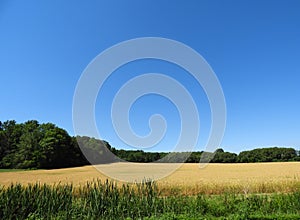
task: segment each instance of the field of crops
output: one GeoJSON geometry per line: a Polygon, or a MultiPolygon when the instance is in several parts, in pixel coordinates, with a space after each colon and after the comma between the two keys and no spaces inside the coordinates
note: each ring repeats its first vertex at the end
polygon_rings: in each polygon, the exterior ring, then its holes
{"type": "MultiPolygon", "coordinates": [[[[0,173],[0,219],[300,219],[300,163],[289,163],[226,164],[209,164],[206,168],[199,169],[199,164],[185,164],[178,170],[171,175],[158,181],[129,184],[110,180],[91,166],[67,169],[22,171],[9,172],[9,170],[0,173]]],[[[120,173],[128,175],[141,172],[137,166],[126,166],[118,163],[117,167],[120,173]]],[[[162,170],[164,165],[160,164],[162,170]]]]}
{"type": "MultiPolygon", "coordinates": [[[[169,176],[158,181],[157,184],[160,190],[167,195],[171,194],[196,195],[199,193],[209,194],[234,193],[265,193],[282,192],[284,193],[297,191],[300,187],[300,162],[286,162],[284,163],[256,163],[234,164],[209,164],[205,167],[200,169],[198,164],[185,164],[169,176]]],[[[85,167],[51,170],[39,170],[11,172],[0,172],[0,185],[9,186],[12,182],[24,184],[33,183],[46,183],[51,185],[55,183],[72,183],[74,187],[85,184],[88,181],[92,181],[96,179],[104,181],[108,178],[90,165],[85,167]]],[[[146,176],[152,170],[143,170],[138,166],[125,165],[121,164],[114,165],[116,170],[122,175],[135,175],[139,172],[146,176]]],[[[156,169],[164,169],[165,164],[156,164],[156,169]]]]}

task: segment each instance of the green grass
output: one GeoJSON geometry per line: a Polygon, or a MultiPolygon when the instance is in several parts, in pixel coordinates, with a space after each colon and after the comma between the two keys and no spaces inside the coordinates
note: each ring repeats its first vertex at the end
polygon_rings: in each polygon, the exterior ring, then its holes
{"type": "Polygon", "coordinates": [[[251,195],[229,194],[216,195],[212,196],[208,195],[186,196],[162,196],[158,190],[155,183],[151,182],[136,184],[125,184],[118,186],[113,182],[108,182],[95,181],[86,183],[86,185],[75,188],[71,185],[56,185],[54,186],[37,184],[25,186],[18,184],[0,188],[0,219],[146,219],[150,220],[159,219],[300,219],[300,191],[295,193],[287,194],[251,195]]]}
{"type": "Polygon", "coordinates": [[[25,169],[0,169],[0,173],[3,172],[12,172],[25,171],[25,169]]]}

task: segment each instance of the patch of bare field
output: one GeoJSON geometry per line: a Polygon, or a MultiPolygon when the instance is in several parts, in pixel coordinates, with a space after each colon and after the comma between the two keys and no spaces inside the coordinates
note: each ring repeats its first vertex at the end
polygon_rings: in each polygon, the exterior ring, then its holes
{"type": "MultiPolygon", "coordinates": [[[[198,164],[184,164],[178,169],[170,175],[157,181],[157,185],[164,195],[175,194],[194,195],[198,193],[213,194],[228,193],[232,192],[237,193],[268,193],[281,192],[286,193],[300,190],[300,162],[285,162],[283,163],[257,163],[235,164],[208,164],[205,168],[200,168],[198,164]]],[[[71,183],[75,186],[85,185],[87,181],[91,182],[97,179],[103,180],[110,179],[92,166],[84,166],[84,167],[50,170],[38,170],[0,173],[0,185],[8,186],[12,183],[28,184],[37,182],[51,184],[62,184],[71,183]]],[[[160,173],[158,172],[157,176],[152,175],[153,170],[160,171],[162,176],[165,171],[169,169],[172,164],[136,164],[118,163],[110,165],[99,165],[99,169],[112,173],[122,179],[124,179],[135,176],[148,178],[151,177],[160,177],[160,173]]]]}

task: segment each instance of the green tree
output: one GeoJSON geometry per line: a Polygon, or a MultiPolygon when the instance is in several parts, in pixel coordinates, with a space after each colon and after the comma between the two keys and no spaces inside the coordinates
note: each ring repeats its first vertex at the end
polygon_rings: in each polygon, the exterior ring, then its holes
{"type": "Polygon", "coordinates": [[[37,167],[42,168],[55,168],[68,167],[74,164],[74,156],[76,156],[76,152],[73,151],[74,149],[72,138],[68,134],[66,131],[51,124],[47,124],[42,126],[45,131],[44,137],[40,140],[39,145],[40,147],[37,167]]]}
{"type": "Polygon", "coordinates": [[[0,148],[1,156],[0,167],[3,168],[13,168],[14,166],[13,161],[15,152],[17,151],[17,146],[20,141],[20,136],[21,138],[23,127],[22,129],[22,124],[18,124],[13,120],[9,120],[2,123],[1,124],[1,129],[0,133],[1,133],[0,137],[1,139],[0,148]]]}
{"type": "Polygon", "coordinates": [[[41,137],[40,138],[40,133],[38,129],[39,127],[39,123],[34,120],[33,120],[25,122],[22,129],[22,135],[20,136],[19,143],[17,143],[17,147],[16,150],[13,155],[12,162],[14,167],[17,168],[36,168],[37,166],[37,158],[39,154],[39,146],[38,144],[41,137]]]}

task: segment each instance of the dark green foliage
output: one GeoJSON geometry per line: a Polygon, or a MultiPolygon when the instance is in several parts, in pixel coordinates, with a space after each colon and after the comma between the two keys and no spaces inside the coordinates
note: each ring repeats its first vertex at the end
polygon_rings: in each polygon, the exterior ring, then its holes
{"type": "Polygon", "coordinates": [[[214,163],[233,163],[237,162],[237,154],[228,152],[224,152],[224,150],[222,149],[217,149],[213,158],[211,162],[214,163]]]}
{"type": "Polygon", "coordinates": [[[8,121],[0,124],[0,168],[13,168],[24,169],[29,168],[33,169],[42,168],[56,168],[76,166],[86,164],[88,163],[84,158],[74,138],[70,137],[66,131],[50,123],[44,124],[39,124],[35,119],[18,125],[15,121],[8,121]]]}
{"type": "Polygon", "coordinates": [[[40,149],[39,151],[41,156],[39,158],[38,167],[49,168],[55,168],[75,166],[79,164],[76,163],[80,162],[81,158],[77,153],[80,153],[74,142],[65,130],[56,127],[51,124],[46,124],[44,130],[45,130],[43,138],[39,141],[39,145],[40,149]]]}
{"type": "Polygon", "coordinates": [[[16,124],[16,121],[12,120],[1,123],[0,134],[0,139],[1,137],[0,144],[0,167],[14,168],[14,164],[13,166],[12,162],[14,159],[14,154],[17,150],[17,146],[20,141],[20,136],[21,138],[23,127],[22,129],[22,124],[16,124]]]}
{"type": "Polygon", "coordinates": [[[120,159],[116,157],[113,153],[117,151],[116,149],[112,148],[108,142],[85,136],[78,136],[77,135],[76,140],[80,149],[89,160],[92,164],[102,164],[115,162],[120,161],[120,159]]]}
{"type": "Polygon", "coordinates": [[[270,148],[264,148],[256,149],[249,151],[244,151],[239,154],[237,160],[239,162],[270,162],[289,161],[293,161],[298,160],[298,156],[296,150],[292,148],[283,148],[274,147],[270,148]]]}
{"type": "Polygon", "coordinates": [[[113,182],[105,181],[107,182],[96,181],[90,182],[83,186],[75,188],[71,185],[59,185],[53,186],[36,184],[27,186],[13,185],[7,188],[0,188],[0,219],[300,219],[300,192],[289,194],[251,195],[227,194],[210,196],[208,195],[199,195],[191,197],[187,196],[172,196],[162,197],[153,181],[134,184],[124,184],[120,186],[113,182]]]}
{"type": "Polygon", "coordinates": [[[88,165],[89,163],[96,164],[112,163],[126,160],[132,162],[145,162],[178,163],[184,162],[193,163],[199,163],[201,156],[209,162],[216,163],[257,162],[300,161],[300,157],[299,152],[292,148],[280,148],[276,147],[268,148],[256,149],[249,151],[244,151],[238,154],[226,152],[222,149],[217,149],[215,153],[203,152],[174,152],[170,153],[162,152],[145,152],[141,150],[120,150],[110,146],[108,142],[89,137],[83,136],[72,137],[64,130],[51,123],[39,124],[37,120],[32,120],[19,124],[13,120],[4,122],[0,122],[0,168],[5,169],[38,169],[42,168],[47,169],[88,165]],[[88,161],[85,156],[90,160],[88,161]]]}

